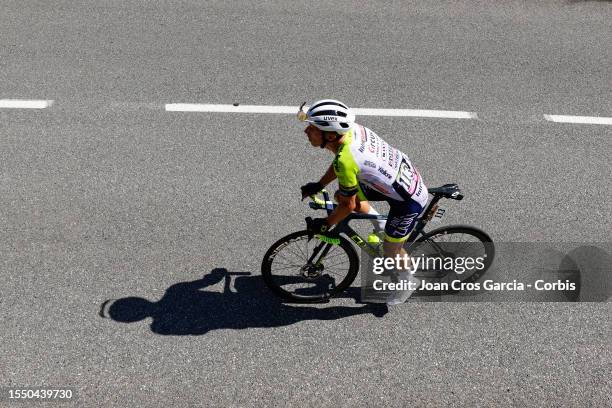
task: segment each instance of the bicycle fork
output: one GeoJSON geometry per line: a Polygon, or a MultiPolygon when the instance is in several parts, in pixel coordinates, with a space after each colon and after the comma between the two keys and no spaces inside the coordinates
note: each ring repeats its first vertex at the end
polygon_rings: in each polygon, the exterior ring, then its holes
{"type": "Polygon", "coordinates": [[[315,267],[321,267],[322,262],[331,249],[333,244],[322,242],[312,250],[313,252],[308,261],[306,266],[311,265],[315,267]],[[317,258],[318,253],[321,252],[320,256],[317,258]],[[316,259],[318,260],[315,263],[314,260],[316,259]]]}

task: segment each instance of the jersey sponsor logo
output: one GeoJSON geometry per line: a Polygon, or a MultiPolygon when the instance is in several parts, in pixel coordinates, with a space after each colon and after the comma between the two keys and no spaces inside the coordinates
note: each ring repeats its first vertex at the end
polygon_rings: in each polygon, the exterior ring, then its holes
{"type": "Polygon", "coordinates": [[[396,181],[403,189],[411,195],[413,194],[416,187],[416,183],[418,179],[418,175],[416,173],[406,161],[403,161],[400,166],[396,181]]]}
{"type": "Polygon", "coordinates": [[[376,168],[378,166],[375,163],[369,160],[365,160],[367,161],[364,161],[364,165],[372,168],[376,168]]]}
{"type": "Polygon", "coordinates": [[[418,213],[408,214],[408,215],[392,219],[387,222],[393,231],[394,236],[396,234],[402,236],[406,236],[411,229],[414,220],[415,220],[418,215],[418,213]]]}
{"type": "Polygon", "coordinates": [[[391,148],[388,143],[385,142],[381,140],[381,144],[380,142],[381,148],[381,156],[384,161],[388,160],[387,159],[387,155],[391,153],[391,148]]]}
{"type": "Polygon", "coordinates": [[[391,174],[388,173],[383,167],[379,167],[378,170],[379,172],[389,179],[393,178],[392,177],[391,174]]]}
{"type": "Polygon", "coordinates": [[[393,148],[392,147],[389,153],[388,163],[391,168],[395,168],[394,163],[395,165],[395,149],[393,148]]]}
{"type": "Polygon", "coordinates": [[[416,196],[420,196],[421,195],[423,191],[423,187],[422,183],[419,183],[418,186],[417,190],[415,194],[416,196]]]}
{"type": "Polygon", "coordinates": [[[376,140],[375,138],[371,136],[370,139],[368,148],[371,153],[374,153],[377,149],[377,145],[376,140]]]}
{"type": "Polygon", "coordinates": [[[366,143],[367,139],[367,136],[365,131],[363,127],[360,127],[360,134],[361,134],[360,138],[361,144],[360,142],[359,152],[363,153],[365,150],[366,143]]]}
{"type": "Polygon", "coordinates": [[[394,169],[396,169],[400,159],[399,158],[399,152],[397,149],[393,149],[393,152],[389,160],[389,165],[394,169]]]}

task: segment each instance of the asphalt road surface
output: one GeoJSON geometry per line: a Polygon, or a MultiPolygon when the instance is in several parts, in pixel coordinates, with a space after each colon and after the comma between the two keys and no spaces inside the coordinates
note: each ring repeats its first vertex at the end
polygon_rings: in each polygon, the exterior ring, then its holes
{"type": "Polygon", "coordinates": [[[349,296],[323,305],[304,306],[279,303],[262,284],[259,273],[263,253],[277,238],[303,227],[303,217],[311,213],[299,199],[299,185],[319,178],[332,156],[310,147],[294,115],[166,112],[168,103],[291,105],[331,96],[359,108],[433,109],[475,112],[474,119],[365,116],[357,120],[409,155],[429,186],[459,182],[467,199],[449,205],[445,223],[469,223],[483,228],[498,242],[601,243],[610,242],[611,125],[555,123],[545,119],[544,114],[612,118],[612,3],[604,1],[404,2],[322,1],[318,2],[94,1],[3,1],[0,6],[0,100],[48,100],[46,109],[0,109],[0,318],[0,387],[73,387],[76,406],[611,406],[611,303],[435,303],[415,300],[393,308],[385,315],[349,296]]]}

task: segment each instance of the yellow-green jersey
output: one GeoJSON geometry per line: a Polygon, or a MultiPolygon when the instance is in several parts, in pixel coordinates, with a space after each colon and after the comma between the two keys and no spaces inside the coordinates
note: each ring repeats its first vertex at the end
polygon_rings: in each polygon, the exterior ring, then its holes
{"type": "Polygon", "coordinates": [[[428,192],[418,171],[412,164],[406,155],[390,145],[368,128],[355,124],[352,129],[345,136],[339,148],[333,163],[334,170],[337,177],[341,194],[348,196],[358,194],[361,200],[367,200],[365,189],[372,190],[383,195],[386,199],[394,201],[406,201],[413,200],[424,207],[428,199],[428,192]]]}

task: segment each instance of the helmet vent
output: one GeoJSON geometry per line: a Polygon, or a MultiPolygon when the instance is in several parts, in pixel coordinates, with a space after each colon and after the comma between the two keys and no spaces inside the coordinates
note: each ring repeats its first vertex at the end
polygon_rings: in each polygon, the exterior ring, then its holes
{"type": "Polygon", "coordinates": [[[321,106],[328,105],[340,106],[341,107],[344,109],[348,109],[348,107],[343,104],[337,102],[329,101],[325,101],[311,107],[310,108],[311,111],[321,106]]]}
{"type": "Polygon", "coordinates": [[[324,110],[313,113],[312,117],[321,116],[335,116],[346,117],[347,115],[345,112],[333,110],[324,110]]]}

